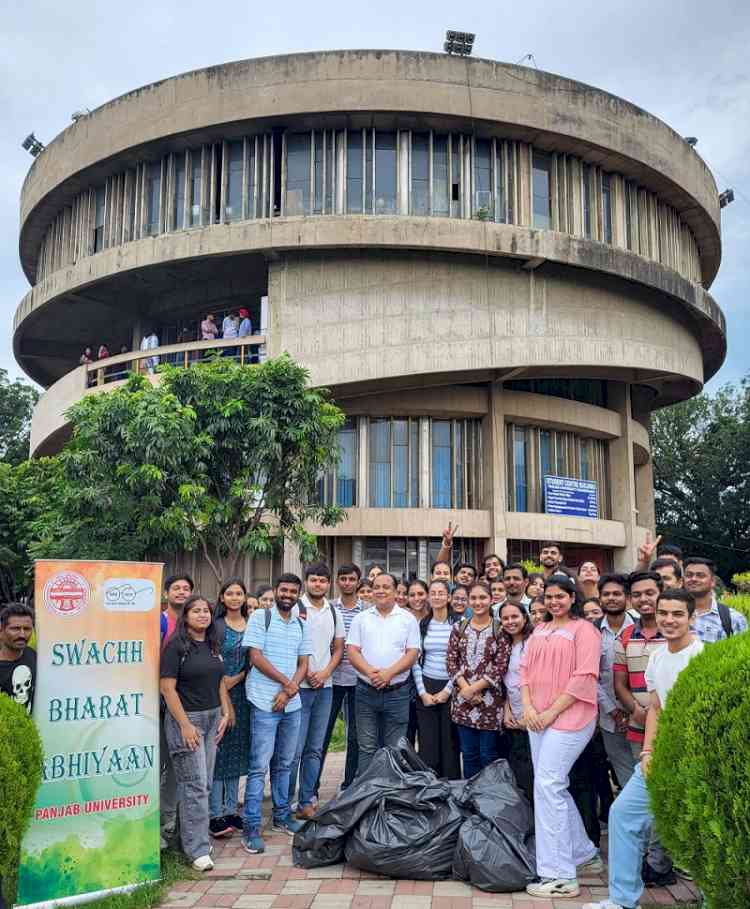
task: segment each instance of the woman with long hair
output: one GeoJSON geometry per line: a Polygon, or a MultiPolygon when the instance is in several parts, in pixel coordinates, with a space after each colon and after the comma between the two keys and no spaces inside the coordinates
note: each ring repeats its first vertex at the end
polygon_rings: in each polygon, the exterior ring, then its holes
{"type": "Polygon", "coordinates": [[[500,607],[498,616],[504,632],[510,637],[512,647],[508,667],[504,677],[506,696],[503,720],[505,753],[516,778],[516,782],[529,800],[533,804],[533,772],[528,734],[523,721],[523,706],[520,688],[520,667],[521,659],[526,643],[534,628],[528,615],[522,606],[507,601],[500,607]]]}
{"type": "Polygon", "coordinates": [[[164,722],[166,739],[176,778],[181,840],[184,851],[196,870],[207,871],[213,869],[209,841],[209,798],[217,747],[228,727],[234,724],[233,710],[225,684],[224,669],[210,605],[204,597],[195,594],[186,600],[172,636],[162,653],[160,673],[160,687],[167,709],[164,722]]]}
{"type": "Polygon", "coordinates": [[[429,596],[429,588],[425,581],[418,579],[413,579],[408,587],[406,606],[415,618],[419,624],[430,612],[429,596]]]}
{"type": "Polygon", "coordinates": [[[545,583],[546,620],[536,626],[523,651],[520,676],[524,723],[528,729],[534,772],[534,801],[537,872],[541,880],[528,885],[527,892],[534,897],[549,898],[579,896],[577,874],[599,872],[603,867],[596,848],[587,835],[579,812],[568,790],[570,769],[595,732],[597,716],[597,683],[601,650],[600,634],[594,626],[582,618],[575,581],[564,575],[555,573],[545,583]]]}
{"type": "Polygon", "coordinates": [[[451,610],[454,615],[461,618],[465,617],[470,619],[471,615],[471,610],[469,606],[468,587],[461,585],[457,585],[454,589],[451,596],[451,610]]]}
{"type": "Polygon", "coordinates": [[[256,590],[255,595],[260,608],[269,608],[274,606],[274,594],[273,587],[269,584],[260,584],[256,590]]]}
{"type": "Polygon", "coordinates": [[[218,748],[210,796],[210,832],[213,837],[230,836],[234,831],[242,832],[243,824],[239,811],[239,779],[247,772],[250,740],[250,713],[244,684],[248,666],[248,651],[242,649],[242,642],[249,614],[246,585],[241,578],[235,577],[224,582],[219,591],[214,620],[220,652],[224,662],[225,682],[235,715],[235,726],[226,732],[218,748]]]}
{"type": "Polygon", "coordinates": [[[451,717],[457,728],[459,744],[463,760],[463,775],[467,780],[499,757],[499,733],[502,727],[502,716],[504,699],[503,678],[507,670],[512,644],[490,612],[491,594],[488,584],[477,581],[469,586],[469,600],[472,616],[454,624],[448,644],[447,666],[449,675],[454,685],[451,702],[451,717]]]}
{"type": "Polygon", "coordinates": [[[429,585],[430,613],[420,621],[420,630],[422,646],[419,658],[411,669],[417,692],[416,713],[419,736],[419,755],[432,768],[439,777],[450,779],[460,779],[460,763],[457,736],[451,717],[449,703],[453,687],[447,668],[447,650],[454,618],[449,606],[449,584],[441,579],[435,579],[429,585]]]}

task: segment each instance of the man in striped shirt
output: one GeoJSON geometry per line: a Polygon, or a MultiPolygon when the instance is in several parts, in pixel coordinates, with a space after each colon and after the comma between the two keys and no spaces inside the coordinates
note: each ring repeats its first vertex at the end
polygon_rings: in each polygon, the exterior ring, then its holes
{"type": "MultiPolygon", "coordinates": [[[[358,751],[355,700],[357,675],[349,660],[345,649],[343,658],[333,674],[333,700],[323,746],[321,768],[315,792],[317,798],[323,767],[335,724],[339,714],[343,708],[346,727],[347,747],[344,779],[341,786],[342,792],[351,784],[356,774],[358,762],[358,751]]],[[[358,598],[356,592],[361,576],[361,570],[358,565],[352,563],[339,565],[336,581],[339,597],[331,603],[341,617],[347,638],[354,617],[369,605],[358,598]]]]}

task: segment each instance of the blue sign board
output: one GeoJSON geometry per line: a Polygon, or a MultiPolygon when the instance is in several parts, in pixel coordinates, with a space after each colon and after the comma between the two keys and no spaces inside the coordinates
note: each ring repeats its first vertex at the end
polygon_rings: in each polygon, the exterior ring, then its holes
{"type": "Polygon", "coordinates": [[[598,518],[598,489],[596,481],[582,480],[573,478],[553,476],[544,476],[544,495],[545,513],[550,514],[594,518],[598,518]]]}

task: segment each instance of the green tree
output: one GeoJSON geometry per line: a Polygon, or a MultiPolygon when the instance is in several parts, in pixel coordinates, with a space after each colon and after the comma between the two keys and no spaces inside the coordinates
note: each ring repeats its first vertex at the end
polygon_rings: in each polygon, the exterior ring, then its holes
{"type": "Polygon", "coordinates": [[[56,457],[23,461],[17,467],[0,462],[0,602],[16,600],[30,592],[33,565],[30,553],[31,548],[40,538],[49,534],[56,521],[61,520],[59,508],[66,485],[61,463],[56,457]]]}
{"type": "Polygon", "coordinates": [[[338,457],[337,431],[345,417],[324,390],[309,388],[307,372],[285,355],[252,368],[242,367],[218,357],[186,369],[162,366],[160,383],[154,386],[142,376],[132,376],[123,388],[85,398],[69,411],[73,437],[59,457],[64,476],[63,492],[38,527],[38,540],[30,546],[33,557],[141,559],[166,552],[198,549],[210,565],[217,581],[235,573],[241,555],[268,556],[286,539],[298,547],[303,560],[315,558],[317,540],[302,526],[310,520],[329,527],[341,520],[342,510],[315,502],[319,474],[334,465],[338,457]]]}
{"type": "Polygon", "coordinates": [[[651,435],[657,528],[669,541],[679,543],[687,553],[704,555],[716,561],[721,576],[727,580],[747,566],[750,555],[750,376],[737,383],[726,385],[712,395],[704,394],[656,412],[653,417],[651,435]]]}
{"type": "Polygon", "coordinates": [[[6,370],[0,368],[0,462],[16,464],[28,458],[31,415],[39,396],[38,392],[31,386],[20,380],[10,381],[6,370]]]}

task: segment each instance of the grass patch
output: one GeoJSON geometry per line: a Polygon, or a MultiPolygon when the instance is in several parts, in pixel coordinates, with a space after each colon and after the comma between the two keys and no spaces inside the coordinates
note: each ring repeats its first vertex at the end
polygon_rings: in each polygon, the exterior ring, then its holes
{"type": "Polygon", "coordinates": [[[342,716],[339,716],[336,722],[333,730],[329,748],[329,751],[334,752],[342,752],[346,750],[346,733],[345,724],[342,716]]]}
{"type": "Polygon", "coordinates": [[[180,880],[191,879],[197,880],[203,877],[202,872],[194,871],[186,858],[180,853],[170,849],[161,852],[161,872],[162,876],[160,881],[140,887],[130,893],[122,894],[114,894],[92,902],[85,905],[94,909],[151,909],[160,903],[171,886],[180,880]]]}

